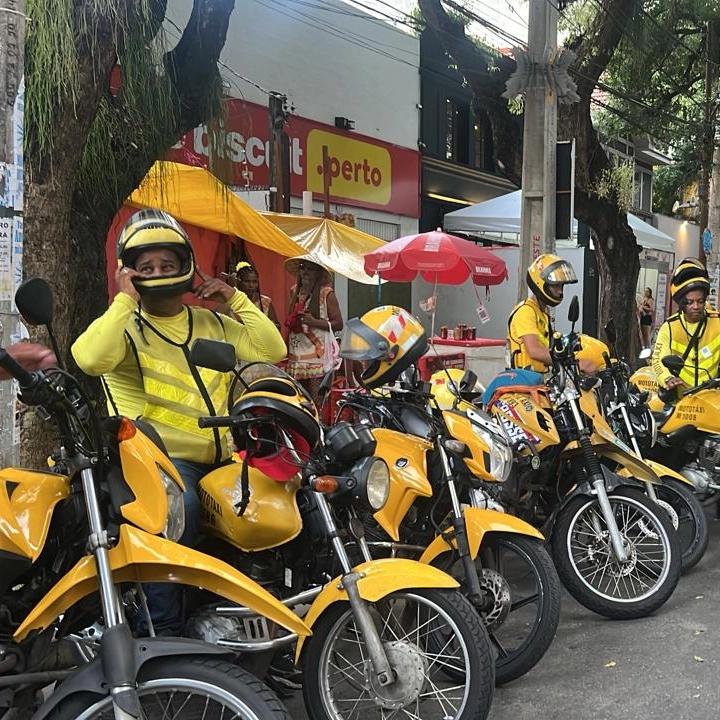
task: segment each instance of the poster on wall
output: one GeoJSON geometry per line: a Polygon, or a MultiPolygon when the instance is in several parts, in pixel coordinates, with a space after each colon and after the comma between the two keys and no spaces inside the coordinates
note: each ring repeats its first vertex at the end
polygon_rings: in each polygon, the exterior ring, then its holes
{"type": "Polygon", "coordinates": [[[0,300],[10,300],[14,294],[14,275],[12,265],[12,237],[13,219],[10,217],[0,217],[0,300]]]}
{"type": "Polygon", "coordinates": [[[712,307],[716,309],[718,308],[718,297],[720,294],[720,263],[716,263],[711,272],[711,278],[710,296],[709,300],[712,307]]]}

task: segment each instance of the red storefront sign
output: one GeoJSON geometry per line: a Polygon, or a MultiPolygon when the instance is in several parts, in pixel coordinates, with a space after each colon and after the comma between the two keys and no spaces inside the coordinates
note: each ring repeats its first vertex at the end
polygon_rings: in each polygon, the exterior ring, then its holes
{"type": "MultiPolygon", "coordinates": [[[[331,202],[374,209],[412,217],[419,217],[419,177],[420,157],[417,151],[390,144],[352,132],[347,132],[297,116],[289,116],[286,126],[290,148],[290,190],[292,195],[299,196],[306,190],[312,191],[317,199],[323,199],[323,145],[328,147],[331,202]]],[[[228,103],[223,153],[231,168],[230,184],[251,189],[267,188],[269,183],[269,115],[266,107],[232,98],[228,103]]],[[[201,126],[186,134],[168,153],[168,159],[191,164],[206,164],[209,144],[207,129],[201,126]]]]}

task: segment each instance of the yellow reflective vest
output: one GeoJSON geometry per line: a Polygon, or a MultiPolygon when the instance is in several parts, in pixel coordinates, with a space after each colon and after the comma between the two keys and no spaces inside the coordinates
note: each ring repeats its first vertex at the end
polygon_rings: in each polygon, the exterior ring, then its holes
{"type": "Polygon", "coordinates": [[[528,298],[515,306],[509,318],[508,323],[507,349],[509,355],[507,365],[511,368],[528,368],[544,374],[549,370],[545,364],[532,358],[526,351],[522,337],[529,334],[536,335],[540,344],[545,347],[549,347],[550,343],[551,324],[550,317],[533,298],[528,298]]]}
{"type": "Polygon", "coordinates": [[[227,430],[214,428],[202,429],[198,427],[198,417],[225,414],[228,386],[228,375],[214,370],[197,367],[189,363],[188,358],[193,342],[199,338],[225,339],[221,319],[214,313],[186,306],[188,314],[189,332],[185,343],[174,342],[165,336],[150,323],[147,318],[137,314],[138,321],[129,325],[124,329],[141,376],[145,397],[145,405],[142,417],[156,428],[163,439],[171,456],[190,458],[196,462],[217,463],[230,457],[231,447],[227,430]]]}
{"type": "Polygon", "coordinates": [[[681,312],[671,315],[661,327],[653,350],[652,365],[660,385],[664,385],[671,374],[662,364],[662,358],[667,355],[677,355],[685,358],[685,366],[679,376],[689,387],[694,387],[709,379],[717,377],[720,364],[720,318],[716,311],[708,311],[703,320],[696,324],[688,324],[684,319],[681,312]],[[697,332],[697,339],[693,342],[693,337],[697,332]]]}

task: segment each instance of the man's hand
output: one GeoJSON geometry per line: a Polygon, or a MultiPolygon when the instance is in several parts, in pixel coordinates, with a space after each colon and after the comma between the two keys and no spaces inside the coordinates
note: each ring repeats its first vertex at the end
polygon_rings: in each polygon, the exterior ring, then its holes
{"type": "MultiPolygon", "coordinates": [[[[22,341],[18,343],[10,345],[5,348],[9,355],[27,370],[31,372],[57,365],[57,360],[53,351],[44,345],[22,341]]],[[[10,375],[4,370],[0,368],[0,380],[10,379],[10,375]]]]}
{"type": "Polygon", "coordinates": [[[195,270],[202,280],[201,284],[194,291],[195,296],[202,300],[210,300],[220,302],[228,302],[232,297],[236,290],[222,280],[208,275],[198,268],[195,270]]]}
{"type": "Polygon", "coordinates": [[[116,284],[119,292],[122,292],[128,295],[138,303],[140,300],[140,296],[137,289],[132,281],[134,277],[142,277],[140,273],[133,269],[126,266],[116,269],[115,278],[116,284]]]}
{"type": "Polygon", "coordinates": [[[595,374],[598,370],[598,366],[592,361],[585,358],[583,358],[578,361],[579,368],[582,373],[589,375],[595,374]]]}
{"type": "Polygon", "coordinates": [[[688,386],[683,380],[678,377],[672,377],[666,379],[665,385],[667,389],[673,389],[678,388],[682,390],[686,389],[688,386]]]}

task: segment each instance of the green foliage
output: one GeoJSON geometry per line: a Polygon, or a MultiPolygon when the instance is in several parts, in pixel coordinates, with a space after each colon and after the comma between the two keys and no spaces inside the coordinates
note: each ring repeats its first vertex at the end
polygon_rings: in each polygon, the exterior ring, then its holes
{"type": "MultiPolygon", "coordinates": [[[[101,96],[82,154],[77,190],[89,212],[106,213],[119,207],[129,186],[133,188],[137,169],[163,154],[177,138],[179,102],[175,88],[164,66],[163,59],[167,44],[153,0],[136,0],[127,12],[121,10],[126,5],[115,0],[28,0],[29,21],[26,42],[26,150],[43,163],[51,160],[54,149],[53,132],[56,123],[68,113],[75,115],[80,96],[88,97],[80,85],[80,60],[95,62],[114,47],[121,72],[121,88],[116,98],[108,90],[101,96]]],[[[209,116],[219,113],[222,106],[222,85],[218,76],[216,83],[207,88],[205,99],[209,116]]],[[[107,67],[95,67],[98,84],[106,83],[107,67]]],[[[217,141],[217,134],[211,133],[211,141],[217,141]]]]}
{"type": "Polygon", "coordinates": [[[524,112],[524,104],[525,96],[522,94],[508,100],[507,103],[509,112],[513,115],[522,115],[524,112]]]}
{"type": "MultiPolygon", "coordinates": [[[[657,176],[660,185],[678,173],[682,174],[695,167],[702,127],[705,68],[704,32],[707,20],[718,14],[718,0],[647,0],[641,3],[642,9],[631,22],[620,46],[602,79],[614,92],[609,93],[605,102],[614,109],[596,112],[593,116],[596,126],[609,138],[649,135],[657,148],[674,158],[679,166],[674,170],[665,170],[657,176]]],[[[664,198],[661,205],[665,208],[664,198]]]]}
{"type": "Polygon", "coordinates": [[[26,97],[25,104],[25,139],[33,145],[25,150],[33,150],[42,156],[49,152],[52,145],[52,128],[56,114],[60,108],[73,112],[77,98],[77,55],[74,39],[74,23],[71,3],[66,0],[27,0],[27,14],[31,21],[26,24],[25,51],[26,97]]]}
{"type": "Polygon", "coordinates": [[[610,167],[603,171],[595,189],[598,196],[616,202],[620,212],[628,212],[631,208],[633,195],[634,165],[632,161],[617,160],[611,163],[610,167]]]}

